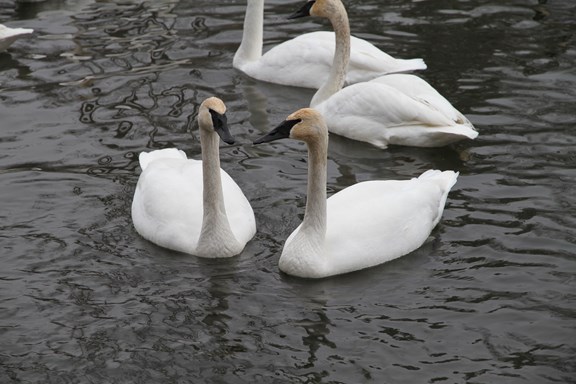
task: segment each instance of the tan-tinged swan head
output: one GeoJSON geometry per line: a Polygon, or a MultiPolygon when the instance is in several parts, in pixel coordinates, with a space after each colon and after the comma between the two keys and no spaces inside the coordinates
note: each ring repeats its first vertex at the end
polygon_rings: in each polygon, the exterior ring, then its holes
{"type": "Polygon", "coordinates": [[[209,97],[202,102],[199,109],[198,121],[201,132],[203,130],[209,133],[216,132],[225,143],[229,144],[234,144],[235,141],[229,130],[227,120],[226,111],[226,107],[223,101],[216,97],[209,97]]]}
{"type": "Polygon", "coordinates": [[[328,138],[328,130],[323,117],[317,110],[310,108],[303,108],[289,115],[286,120],[281,123],[270,132],[262,137],[254,141],[254,145],[286,138],[289,138],[305,142],[308,144],[312,144],[320,142],[327,142],[328,138]]]}
{"type": "Polygon", "coordinates": [[[200,107],[201,108],[205,107],[203,108],[211,109],[220,114],[225,114],[226,112],[226,107],[224,103],[220,98],[216,97],[209,97],[203,101],[200,107]]]}

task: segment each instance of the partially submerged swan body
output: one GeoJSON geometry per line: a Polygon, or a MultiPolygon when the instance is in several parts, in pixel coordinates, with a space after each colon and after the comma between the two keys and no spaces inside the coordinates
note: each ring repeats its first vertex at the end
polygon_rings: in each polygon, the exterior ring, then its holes
{"type": "Polygon", "coordinates": [[[340,0],[309,0],[301,10],[296,13],[297,17],[310,15],[328,18],[331,22],[335,31],[336,41],[336,48],[329,77],[312,98],[310,106],[319,110],[325,118],[331,132],[356,140],[370,143],[384,149],[390,144],[423,147],[437,147],[447,145],[465,139],[475,139],[478,134],[468,119],[456,109],[428,83],[414,75],[404,74],[391,74],[379,77],[370,81],[359,83],[343,88],[349,60],[350,38],[348,19],[345,8],[340,0]]]}
{"type": "MultiPolygon", "coordinates": [[[[263,81],[285,85],[318,89],[328,77],[335,49],[335,40],[333,32],[315,32],[304,34],[276,46],[271,49],[263,55],[262,51],[263,43],[263,24],[264,0],[248,0],[242,42],[234,57],[233,66],[251,77],[263,81]]],[[[362,39],[351,37],[351,47],[349,68],[346,77],[346,83],[351,84],[372,79],[384,74],[426,69],[426,65],[422,59],[396,59],[377,48],[372,44],[362,39]]]]}
{"type": "Polygon", "coordinates": [[[234,141],[228,130],[224,103],[219,99],[213,97],[205,100],[200,107],[198,117],[202,150],[202,161],[187,158],[183,152],[173,148],[153,151],[149,153],[141,153],[139,159],[142,170],[135,192],[132,205],[132,219],[137,232],[146,239],[162,247],[202,257],[211,258],[229,257],[239,254],[256,232],[255,218],[251,206],[239,187],[229,175],[220,168],[219,149],[219,138],[232,145],[234,141]]]}
{"type": "Polygon", "coordinates": [[[314,109],[306,108],[295,112],[270,133],[254,142],[258,144],[284,138],[290,138],[303,141],[307,144],[309,161],[307,200],[303,222],[286,240],[279,262],[279,268],[287,274],[307,278],[321,278],[355,271],[381,264],[412,252],[424,243],[441,218],[448,193],[457,180],[458,172],[430,170],[411,180],[367,181],[350,186],[326,199],[328,129],[321,114],[314,109]]]}
{"type": "Polygon", "coordinates": [[[4,51],[12,44],[18,39],[31,34],[35,31],[33,29],[23,28],[11,28],[4,25],[0,24],[0,52],[4,51]]]}

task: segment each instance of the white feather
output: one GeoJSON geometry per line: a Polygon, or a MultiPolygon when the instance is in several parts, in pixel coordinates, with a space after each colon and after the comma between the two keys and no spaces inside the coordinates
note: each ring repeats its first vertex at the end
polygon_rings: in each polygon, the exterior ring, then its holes
{"type": "Polygon", "coordinates": [[[35,31],[33,29],[21,28],[11,28],[4,25],[0,24],[0,52],[5,50],[13,43],[18,39],[31,34],[35,31]]]}
{"type": "Polygon", "coordinates": [[[368,82],[355,84],[341,90],[320,104],[315,106],[324,116],[331,132],[356,140],[367,142],[384,149],[390,144],[423,147],[437,147],[447,145],[465,139],[475,139],[478,133],[468,119],[455,108],[425,81],[413,75],[391,74],[368,82]]]}

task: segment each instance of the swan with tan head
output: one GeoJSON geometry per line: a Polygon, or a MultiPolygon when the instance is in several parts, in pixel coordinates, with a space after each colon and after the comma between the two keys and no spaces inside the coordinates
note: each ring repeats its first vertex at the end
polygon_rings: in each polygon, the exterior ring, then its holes
{"type": "MultiPolygon", "coordinates": [[[[334,51],[334,33],[321,31],[304,34],[276,46],[271,49],[263,55],[263,32],[264,0],[248,0],[245,17],[242,41],[234,57],[233,66],[254,78],[263,81],[286,85],[318,89],[327,78],[334,51]]],[[[351,58],[346,80],[348,84],[365,81],[384,74],[426,69],[426,65],[422,59],[396,59],[377,48],[372,44],[362,39],[351,37],[351,58]]]]}
{"type": "Polygon", "coordinates": [[[234,140],[228,129],[225,104],[218,98],[212,97],[205,100],[199,108],[198,119],[202,152],[202,160],[187,159],[184,152],[171,148],[140,154],[139,160],[142,170],[135,192],[132,205],[132,219],[137,232],[149,241],[166,248],[202,257],[213,258],[229,257],[239,254],[256,232],[255,218],[251,206],[239,187],[229,175],[220,168],[219,147],[220,138],[228,144],[233,144],[234,140]]]}
{"type": "Polygon", "coordinates": [[[306,108],[294,113],[272,131],[254,142],[258,144],[285,138],[292,138],[306,143],[309,157],[307,199],[303,222],[286,240],[279,262],[279,268],[287,274],[308,278],[321,278],[350,272],[374,266],[397,258],[413,251],[422,245],[441,218],[448,193],[457,180],[458,172],[430,170],[411,180],[368,181],[358,183],[346,188],[326,199],[328,130],[322,115],[314,109],[306,108]]]}
{"type": "Polygon", "coordinates": [[[461,140],[477,138],[478,133],[468,119],[456,109],[446,99],[424,80],[414,75],[402,74],[391,74],[379,77],[370,81],[359,83],[343,88],[350,55],[350,34],[348,18],[345,8],[340,0],[310,0],[300,10],[295,13],[293,17],[315,16],[329,19],[335,31],[336,48],[329,77],[312,98],[310,106],[320,111],[326,118],[328,126],[331,132],[356,140],[370,143],[384,149],[390,144],[423,147],[437,147],[447,145],[461,140]]]}

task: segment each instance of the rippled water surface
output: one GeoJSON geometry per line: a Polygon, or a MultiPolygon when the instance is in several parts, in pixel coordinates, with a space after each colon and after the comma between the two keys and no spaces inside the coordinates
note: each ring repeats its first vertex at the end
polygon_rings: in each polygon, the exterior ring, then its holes
{"type": "MultiPolygon", "coordinates": [[[[320,281],[299,280],[279,273],[277,263],[284,240],[302,219],[306,184],[306,155],[303,145],[288,141],[255,147],[249,143],[295,110],[307,105],[313,91],[259,83],[231,68],[232,58],[241,38],[245,0],[197,1],[104,2],[51,0],[38,4],[17,5],[11,0],[0,1],[0,23],[34,28],[37,32],[0,55],[0,383],[576,383],[576,228],[576,69],[576,8],[572,0],[433,0],[347,0],[352,31],[396,57],[424,57],[430,69],[420,74],[465,113],[480,131],[478,139],[442,149],[392,148],[386,151],[332,135],[330,147],[328,187],[330,194],[363,179],[409,179],[430,168],[459,170],[460,179],[449,196],[442,221],[422,248],[400,259],[369,270],[320,281]],[[161,249],[140,238],[131,225],[130,204],[139,173],[138,152],[177,145],[193,158],[200,154],[195,117],[199,103],[208,95],[218,95],[227,102],[229,122],[239,144],[221,147],[222,167],[237,180],[255,209],[259,233],[240,256],[227,260],[206,260],[161,249]]],[[[330,28],[321,20],[286,21],[285,17],[301,4],[277,0],[266,2],[265,48],[307,31],[330,28]]]]}

